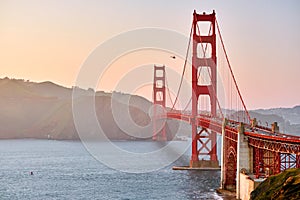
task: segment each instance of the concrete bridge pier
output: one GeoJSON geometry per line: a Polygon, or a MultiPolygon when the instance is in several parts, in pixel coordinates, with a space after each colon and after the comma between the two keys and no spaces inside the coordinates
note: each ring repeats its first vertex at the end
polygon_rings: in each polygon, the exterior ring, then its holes
{"type": "Polygon", "coordinates": [[[224,118],[222,126],[222,132],[221,149],[221,189],[226,189],[225,184],[225,172],[226,174],[225,167],[225,149],[224,151],[225,143],[225,128],[227,124],[227,120],[228,119],[224,118]]]}
{"type": "Polygon", "coordinates": [[[244,183],[241,182],[241,174],[252,173],[253,173],[253,148],[248,145],[248,140],[246,136],[245,138],[244,131],[244,124],[240,123],[238,130],[237,150],[237,169],[236,174],[237,172],[236,187],[236,198],[239,199],[244,199],[241,195],[241,190],[245,191],[245,188],[242,187],[248,187],[248,185],[244,183]]]}
{"type": "Polygon", "coordinates": [[[226,135],[226,126],[228,123],[227,119],[224,119],[222,126],[222,140],[221,163],[221,189],[236,191],[236,199],[244,199],[245,191],[248,190],[248,184],[243,183],[244,179],[244,174],[253,173],[253,148],[249,146],[247,138],[244,134],[244,124],[241,122],[238,128],[238,133],[236,138],[230,138],[234,135],[226,135]],[[240,194],[243,190],[242,195],[240,194]],[[241,176],[243,177],[241,181],[241,176]]]}

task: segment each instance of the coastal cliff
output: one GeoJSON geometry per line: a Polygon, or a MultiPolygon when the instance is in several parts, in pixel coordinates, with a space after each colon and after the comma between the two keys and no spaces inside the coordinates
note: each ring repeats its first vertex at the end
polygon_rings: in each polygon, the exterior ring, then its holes
{"type": "Polygon", "coordinates": [[[292,200],[296,200],[300,199],[300,169],[289,169],[277,175],[276,175],[268,177],[265,181],[260,184],[251,194],[251,200],[262,200],[275,199],[282,200],[287,199],[292,200]]]}

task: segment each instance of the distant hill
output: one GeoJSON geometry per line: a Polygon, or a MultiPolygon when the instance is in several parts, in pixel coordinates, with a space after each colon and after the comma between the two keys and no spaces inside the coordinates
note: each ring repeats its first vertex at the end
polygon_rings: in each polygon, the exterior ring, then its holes
{"type": "Polygon", "coordinates": [[[262,109],[250,111],[250,114],[252,118],[257,118],[261,124],[262,125],[266,126],[266,125],[270,126],[274,121],[278,122],[280,128],[280,132],[290,133],[293,134],[300,135],[300,106],[296,106],[292,108],[282,108],[262,109]]]}
{"type": "Polygon", "coordinates": [[[281,116],[284,120],[289,121],[290,124],[300,124],[300,105],[299,105],[292,108],[281,108],[263,109],[255,110],[253,111],[261,114],[270,115],[276,115],[281,116]]]}
{"type": "MultiPolygon", "coordinates": [[[[27,138],[34,138],[45,139],[49,138],[56,139],[79,139],[73,120],[72,107],[72,89],[60,86],[51,82],[36,83],[28,81],[5,78],[0,80],[0,139],[27,138]]],[[[87,90],[80,89],[82,95],[73,100],[75,104],[84,103],[91,94],[95,94],[95,106],[98,119],[108,138],[113,139],[137,139],[130,136],[123,132],[116,124],[113,117],[111,107],[111,99],[112,93],[107,93],[99,91],[95,93],[91,89],[87,90]]],[[[148,115],[148,111],[152,104],[146,99],[140,96],[117,93],[115,93],[117,101],[114,105],[120,110],[125,106],[123,99],[130,99],[129,104],[130,115],[133,121],[140,126],[145,126],[151,122],[148,115]]],[[[97,138],[97,132],[95,127],[87,126],[83,132],[87,137],[92,139],[97,138]]],[[[176,122],[169,120],[167,131],[170,138],[172,137],[170,129],[177,126],[176,122]]],[[[129,124],[129,118],[122,119],[125,124],[129,124]]]]}
{"type": "MultiPolygon", "coordinates": [[[[266,109],[250,110],[249,112],[251,119],[256,118],[258,123],[258,125],[265,126],[271,128],[271,124],[275,122],[277,122],[281,133],[286,133],[300,136],[300,106],[296,106],[292,108],[278,108],[266,109]]],[[[238,119],[238,116],[245,116],[247,115],[243,111],[239,111],[237,112],[233,110],[223,110],[223,113],[227,113],[231,119],[238,119]]]]}
{"type": "MultiPolygon", "coordinates": [[[[53,139],[79,139],[73,120],[72,107],[72,88],[63,87],[51,82],[46,82],[36,83],[19,79],[13,79],[5,78],[0,80],[0,139],[23,138],[42,138],[44,139],[49,137],[53,139]]],[[[130,99],[129,103],[131,119],[140,126],[144,126],[151,123],[148,112],[153,103],[140,96],[120,93],[108,93],[101,91],[94,92],[92,89],[86,90],[80,89],[81,95],[74,100],[75,105],[87,101],[86,97],[95,94],[95,105],[97,117],[108,137],[112,139],[136,139],[123,132],[117,125],[113,117],[111,107],[111,98],[114,94],[116,101],[115,105],[120,112],[118,115],[122,118],[123,125],[131,124],[129,120],[121,111],[124,107],[128,99],[130,99]]],[[[280,131],[282,132],[300,135],[300,105],[293,108],[286,108],[264,109],[250,111],[251,118],[257,118],[260,125],[269,126],[275,121],[279,123],[280,131]]],[[[190,126],[184,123],[180,128],[177,120],[167,120],[167,133],[171,139],[179,126],[180,134],[190,136],[190,126]]],[[[93,140],[97,134],[95,127],[87,126],[84,133],[93,140]]],[[[140,135],[150,133],[135,133],[140,135]]]]}

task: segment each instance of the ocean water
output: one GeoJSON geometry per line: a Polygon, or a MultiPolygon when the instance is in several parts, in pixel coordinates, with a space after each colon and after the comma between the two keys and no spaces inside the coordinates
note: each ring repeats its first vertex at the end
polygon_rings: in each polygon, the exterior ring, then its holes
{"type": "MultiPolygon", "coordinates": [[[[69,141],[39,140],[0,140],[0,199],[89,199],[118,199],[122,200],[141,199],[168,199],[172,200],[181,199],[226,199],[218,195],[214,190],[220,186],[220,171],[172,171],[171,165],[159,170],[147,173],[127,173],[112,169],[103,164],[90,155],[81,142],[69,141]],[[33,175],[29,175],[32,170],[33,175]]],[[[117,143],[133,149],[136,149],[136,142],[123,141],[117,143]]],[[[146,148],[150,148],[152,143],[147,141],[145,146],[142,142],[138,142],[141,147],[146,148]]],[[[182,162],[186,162],[185,161],[177,161],[174,165],[182,162]]]]}

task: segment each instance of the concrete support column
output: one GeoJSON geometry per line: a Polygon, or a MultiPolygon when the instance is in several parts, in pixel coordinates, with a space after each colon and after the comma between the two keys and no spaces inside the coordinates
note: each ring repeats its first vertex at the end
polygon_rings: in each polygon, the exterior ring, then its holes
{"type": "Polygon", "coordinates": [[[222,132],[221,149],[221,189],[225,189],[225,161],[226,157],[225,159],[225,141],[226,143],[225,138],[225,129],[227,124],[227,120],[228,119],[224,118],[222,126],[222,132]]]}
{"type": "Polygon", "coordinates": [[[241,169],[246,172],[250,172],[252,168],[252,163],[250,162],[253,162],[251,158],[251,150],[248,144],[247,138],[245,137],[244,132],[244,124],[240,122],[238,135],[237,152],[237,170],[236,193],[236,198],[239,199],[240,199],[240,190],[242,186],[240,184],[240,177],[241,169]]]}

